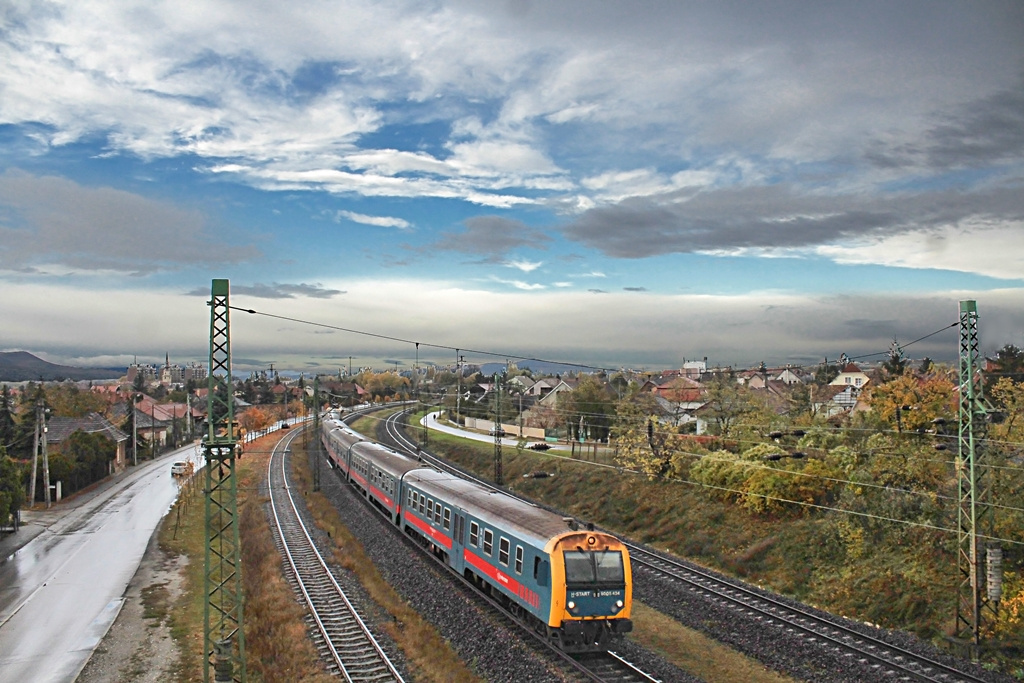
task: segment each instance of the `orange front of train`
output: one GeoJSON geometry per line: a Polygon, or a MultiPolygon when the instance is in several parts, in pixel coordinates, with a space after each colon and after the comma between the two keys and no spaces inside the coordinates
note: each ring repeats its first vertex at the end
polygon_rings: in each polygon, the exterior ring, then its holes
{"type": "Polygon", "coordinates": [[[632,576],[628,548],[614,536],[596,531],[571,531],[552,538],[546,547],[551,563],[551,600],[548,627],[558,630],[563,650],[571,652],[606,649],[612,640],[631,631],[632,576]]]}

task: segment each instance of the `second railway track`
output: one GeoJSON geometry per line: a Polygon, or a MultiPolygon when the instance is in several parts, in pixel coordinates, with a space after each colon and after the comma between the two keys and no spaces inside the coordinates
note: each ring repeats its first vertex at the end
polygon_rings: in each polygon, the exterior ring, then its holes
{"type": "Polygon", "coordinates": [[[316,547],[292,497],[292,492],[287,473],[285,456],[292,442],[301,430],[295,430],[277,444],[269,461],[267,479],[274,522],[274,535],[284,557],[289,580],[304,600],[315,628],[314,639],[330,670],[350,682],[402,682],[403,678],[357,612],[316,547]]]}

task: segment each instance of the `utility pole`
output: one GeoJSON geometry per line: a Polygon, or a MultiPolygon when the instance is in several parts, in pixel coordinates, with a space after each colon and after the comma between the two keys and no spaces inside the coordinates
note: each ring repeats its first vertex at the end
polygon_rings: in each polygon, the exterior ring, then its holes
{"type": "Polygon", "coordinates": [[[502,375],[496,372],[494,384],[496,404],[495,413],[494,442],[494,477],[496,485],[503,486],[502,445],[502,436],[503,432],[501,418],[501,383],[502,375]]]}
{"type": "Polygon", "coordinates": [[[42,412],[41,435],[41,440],[43,463],[44,498],[47,509],[51,507],[50,480],[48,454],[48,437],[47,439],[48,428],[46,422],[46,409],[44,408],[42,412]]]}
{"type": "Polygon", "coordinates": [[[241,564],[237,508],[237,485],[235,473],[236,442],[234,432],[233,395],[231,367],[229,311],[229,280],[213,279],[212,283],[209,363],[208,388],[208,430],[203,443],[206,461],[205,498],[206,541],[204,575],[205,601],[204,616],[204,683],[209,683],[212,668],[217,682],[225,681],[246,682],[241,564]]]}
{"type": "Polygon", "coordinates": [[[316,462],[314,473],[314,491],[320,491],[320,465],[321,455],[320,424],[320,407],[319,396],[318,375],[314,375],[314,382],[313,394],[314,404],[314,437],[316,445],[314,451],[314,455],[316,462]]]}
{"type": "Polygon", "coordinates": [[[958,522],[958,565],[960,580],[956,612],[956,637],[971,644],[972,657],[977,658],[979,645],[983,634],[989,632],[996,619],[1001,585],[1001,549],[996,546],[988,548],[989,574],[986,591],[983,554],[980,539],[993,536],[994,516],[992,505],[992,480],[983,452],[987,419],[993,410],[984,398],[979,365],[978,314],[975,300],[960,301],[959,396],[959,444],[957,466],[959,497],[958,522]]]}
{"type": "Polygon", "coordinates": [[[456,348],[456,363],[457,385],[456,423],[457,427],[460,423],[461,407],[461,368],[462,358],[459,354],[459,350],[456,348]]]}
{"type": "Polygon", "coordinates": [[[44,420],[44,406],[41,394],[36,398],[36,416],[33,446],[32,468],[29,489],[29,509],[34,505],[37,479],[38,457],[43,424],[44,420]]]}

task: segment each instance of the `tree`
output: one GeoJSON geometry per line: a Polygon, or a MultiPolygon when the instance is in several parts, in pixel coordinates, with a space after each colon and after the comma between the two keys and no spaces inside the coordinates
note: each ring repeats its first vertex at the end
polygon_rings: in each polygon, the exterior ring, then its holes
{"type": "Polygon", "coordinates": [[[706,384],[705,403],[703,410],[704,415],[715,428],[716,433],[722,436],[728,436],[738,420],[754,410],[756,406],[754,395],[750,389],[739,385],[731,375],[717,375],[706,384]]]}
{"type": "Polygon", "coordinates": [[[14,444],[16,437],[16,424],[14,418],[14,407],[8,386],[5,383],[0,390],[0,449],[14,444]]]}
{"type": "Polygon", "coordinates": [[[907,362],[904,356],[904,352],[898,341],[894,338],[891,344],[887,359],[883,362],[882,367],[885,374],[888,378],[896,378],[902,376],[906,370],[907,362]]]}
{"type": "Polygon", "coordinates": [[[1008,377],[1013,381],[1019,383],[1024,381],[1024,350],[1021,349],[1011,344],[1007,344],[996,353],[996,357],[993,362],[993,369],[989,372],[997,377],[1008,377]]]}
{"type": "Polygon", "coordinates": [[[674,453],[670,441],[657,427],[658,406],[651,394],[645,393],[632,398],[624,399],[617,404],[617,414],[612,432],[616,448],[616,460],[621,466],[641,471],[653,479],[665,478],[670,472],[674,453]]]}
{"type": "Polygon", "coordinates": [[[987,393],[995,405],[1002,410],[1004,417],[1003,421],[990,427],[994,436],[1010,441],[1015,441],[1019,440],[1024,422],[1024,383],[1016,383],[1009,375],[1000,378],[987,393]]]}
{"type": "Polygon", "coordinates": [[[820,386],[827,385],[840,374],[840,368],[835,364],[831,364],[826,361],[817,367],[814,374],[814,383],[820,386]]]}
{"type": "Polygon", "coordinates": [[[614,405],[604,385],[594,377],[584,376],[573,390],[558,396],[559,406],[571,429],[578,431],[582,428],[591,440],[603,441],[607,440],[613,415],[615,414],[614,405]]]}
{"type": "Polygon", "coordinates": [[[94,392],[81,390],[73,383],[50,384],[46,389],[45,394],[46,405],[52,410],[52,415],[64,417],[82,417],[92,412],[102,412],[106,407],[106,403],[102,397],[94,392]]]}
{"type": "MultiPolygon", "coordinates": [[[[101,434],[76,431],[69,436],[63,450],[67,457],[72,463],[73,468],[70,474],[70,484],[68,492],[80,489],[107,476],[110,472],[110,464],[116,456],[116,445],[101,434]]],[[[51,476],[52,480],[58,480],[59,476],[51,476]]],[[[51,462],[51,475],[53,468],[51,462]]]]}
{"type": "Polygon", "coordinates": [[[18,511],[24,503],[25,491],[22,473],[18,463],[7,455],[4,447],[0,444],[0,526],[7,526],[12,515],[18,511]]]}
{"type": "Polygon", "coordinates": [[[907,373],[885,384],[869,385],[865,392],[865,400],[871,410],[880,420],[891,424],[900,430],[913,431],[931,429],[936,418],[950,419],[957,411],[956,397],[954,391],[955,385],[948,376],[941,374],[921,378],[911,373],[907,373]]]}

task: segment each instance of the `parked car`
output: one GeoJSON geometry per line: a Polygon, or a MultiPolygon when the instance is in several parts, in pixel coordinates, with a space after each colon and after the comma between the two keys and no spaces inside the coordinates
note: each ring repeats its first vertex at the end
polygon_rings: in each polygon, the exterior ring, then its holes
{"type": "Polygon", "coordinates": [[[190,464],[186,461],[174,461],[171,466],[171,474],[174,476],[187,475],[190,469],[190,464]]]}

